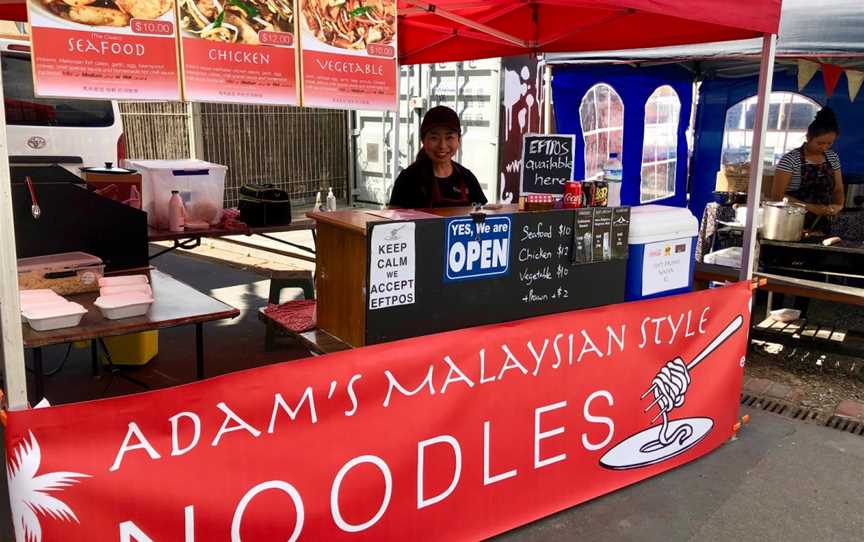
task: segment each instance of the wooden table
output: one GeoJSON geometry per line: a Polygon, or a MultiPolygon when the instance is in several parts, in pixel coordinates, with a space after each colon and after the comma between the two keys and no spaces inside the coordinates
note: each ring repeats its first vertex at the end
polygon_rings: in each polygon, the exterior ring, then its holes
{"type": "MultiPolygon", "coordinates": [[[[758,288],[769,292],[780,293],[860,306],[864,305],[864,288],[833,284],[794,277],[788,277],[770,273],[756,272],[753,276],[765,279],[766,283],[758,288]]],[[[696,263],[695,280],[702,282],[714,281],[719,282],[733,282],[738,280],[739,270],[735,268],[703,263],[696,263]]]]}
{"type": "Polygon", "coordinates": [[[181,248],[187,250],[196,248],[200,246],[202,238],[220,238],[245,235],[247,236],[258,235],[272,241],[281,243],[310,254],[312,256],[283,251],[232,239],[227,241],[242,246],[264,251],[315,263],[316,250],[269,235],[275,233],[310,230],[315,239],[315,221],[305,218],[296,220],[289,224],[278,226],[252,227],[242,230],[213,227],[199,230],[190,230],[182,232],[173,232],[148,228],[148,237],[150,242],[172,241],[173,245],[150,256],[151,260],[171,251],[181,248]]]}
{"type": "Polygon", "coordinates": [[[196,328],[196,377],[201,380],[204,376],[204,357],[203,324],[207,322],[234,318],[240,314],[239,310],[198,291],[166,274],[154,269],[150,271],[150,280],[154,301],[147,314],[143,316],[118,320],[109,320],[103,317],[99,309],[93,305],[98,293],[69,296],[69,300],[82,304],[88,311],[78,326],[74,327],[43,332],[36,331],[26,324],[22,324],[25,349],[33,349],[37,401],[44,396],[42,357],[42,347],[90,340],[95,364],[98,351],[97,340],[102,338],[194,324],[196,328]]]}

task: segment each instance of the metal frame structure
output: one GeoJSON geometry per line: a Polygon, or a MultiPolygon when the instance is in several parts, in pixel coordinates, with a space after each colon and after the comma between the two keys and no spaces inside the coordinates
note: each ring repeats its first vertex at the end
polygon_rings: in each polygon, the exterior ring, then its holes
{"type": "MultiPolygon", "coordinates": [[[[8,406],[11,411],[27,408],[26,378],[17,281],[16,254],[6,133],[3,129],[0,133],[0,325],[2,329],[2,349],[8,406]]],[[[560,35],[527,41],[495,29],[488,24],[525,5],[522,1],[507,5],[480,20],[471,20],[423,0],[403,0],[403,4],[413,6],[402,10],[402,14],[426,12],[465,26],[467,30],[456,30],[414,21],[408,24],[442,31],[441,39],[423,45],[423,51],[460,36],[522,47],[527,52],[537,52],[586,29],[578,25],[560,35]]],[[[770,88],[776,49],[776,34],[764,34],[763,39],[763,50],[760,74],[760,86],[753,165],[751,169],[749,214],[754,214],[761,183],[761,149],[765,134],[767,111],[765,101],[770,88]]],[[[741,279],[752,277],[753,248],[755,241],[755,229],[749,226],[746,245],[750,254],[746,254],[741,279]]],[[[623,7],[601,23],[638,13],[632,9],[623,7]]],[[[551,125],[551,99],[546,99],[544,129],[548,131],[551,125]]],[[[527,0],[528,4],[536,11],[538,0],[527,0]]],[[[398,139],[393,160],[398,165],[398,139]]],[[[5,127],[5,111],[0,111],[0,119],[5,127]]],[[[551,67],[546,66],[547,82],[551,76],[551,67]]],[[[395,132],[398,136],[399,116],[397,112],[395,132]]],[[[748,216],[748,225],[754,224],[753,216],[748,216]]],[[[2,97],[2,74],[0,74],[0,97],[2,97]]],[[[465,5],[485,3],[466,1],[465,5]]],[[[551,93],[551,85],[547,85],[547,93],[551,93]]],[[[419,51],[411,51],[412,56],[419,51]]]]}

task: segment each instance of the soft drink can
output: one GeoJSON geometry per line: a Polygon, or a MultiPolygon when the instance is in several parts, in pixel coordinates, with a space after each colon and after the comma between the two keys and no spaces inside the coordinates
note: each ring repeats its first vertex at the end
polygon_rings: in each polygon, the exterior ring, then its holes
{"type": "Polygon", "coordinates": [[[607,207],[608,203],[608,198],[609,192],[608,183],[604,181],[594,181],[594,188],[592,196],[592,207],[607,207]]]}
{"type": "Polygon", "coordinates": [[[567,181],[564,186],[563,207],[569,209],[579,208],[582,207],[582,186],[580,182],[574,181],[567,181]]]}

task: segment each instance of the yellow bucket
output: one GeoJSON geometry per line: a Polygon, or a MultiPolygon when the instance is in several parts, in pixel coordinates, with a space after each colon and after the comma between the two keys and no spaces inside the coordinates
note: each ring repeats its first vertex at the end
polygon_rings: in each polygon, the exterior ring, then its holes
{"type": "MultiPolygon", "coordinates": [[[[122,336],[105,338],[104,342],[110,354],[113,364],[118,365],[145,365],[155,357],[158,353],[158,330],[154,330],[122,336]]],[[[107,363],[104,354],[102,354],[102,362],[107,363]]]]}

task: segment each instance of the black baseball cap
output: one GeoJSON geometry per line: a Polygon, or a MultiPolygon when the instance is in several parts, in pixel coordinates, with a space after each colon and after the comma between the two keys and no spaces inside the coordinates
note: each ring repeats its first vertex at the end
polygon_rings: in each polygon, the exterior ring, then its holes
{"type": "Polygon", "coordinates": [[[421,140],[425,137],[428,132],[435,128],[442,127],[455,131],[461,135],[461,124],[457,113],[451,108],[444,106],[436,106],[425,113],[420,130],[421,140]]]}

